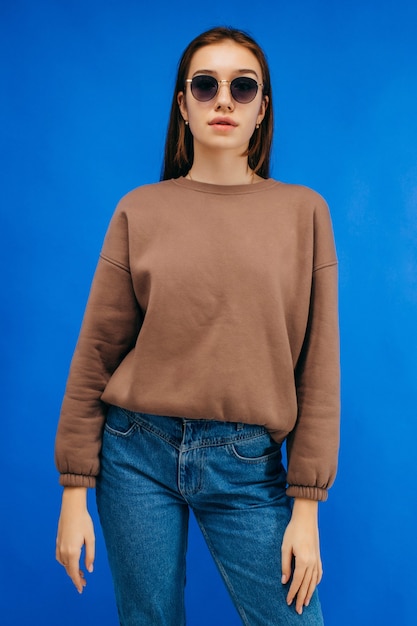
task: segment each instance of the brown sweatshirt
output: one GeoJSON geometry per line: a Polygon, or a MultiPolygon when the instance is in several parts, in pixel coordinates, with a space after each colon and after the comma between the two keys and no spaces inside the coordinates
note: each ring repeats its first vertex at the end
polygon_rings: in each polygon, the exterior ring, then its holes
{"type": "Polygon", "coordinates": [[[180,178],[134,189],[120,201],[110,224],[97,267],[70,372],[57,433],[56,458],[62,485],[94,487],[99,468],[99,455],[107,404],[114,404],[133,411],[170,416],[211,419],[264,425],[278,442],[287,438],[289,496],[324,500],[335,476],[339,438],[339,357],[337,303],[337,265],[331,223],[326,203],[317,193],[305,187],[280,183],[272,179],[250,185],[226,186],[207,184],[180,178]]]}

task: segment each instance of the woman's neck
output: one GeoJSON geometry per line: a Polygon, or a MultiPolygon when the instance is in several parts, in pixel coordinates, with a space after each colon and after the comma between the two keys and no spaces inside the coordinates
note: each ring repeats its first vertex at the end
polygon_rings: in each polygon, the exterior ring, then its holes
{"type": "Polygon", "coordinates": [[[195,154],[193,164],[187,177],[195,181],[219,185],[238,185],[255,183],[262,179],[253,172],[249,167],[247,157],[237,157],[234,155],[229,155],[223,151],[210,158],[202,158],[195,154]]]}

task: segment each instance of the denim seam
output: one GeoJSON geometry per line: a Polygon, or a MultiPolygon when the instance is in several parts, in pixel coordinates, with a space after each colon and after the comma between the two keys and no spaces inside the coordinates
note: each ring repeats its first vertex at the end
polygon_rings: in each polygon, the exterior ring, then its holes
{"type": "Polygon", "coordinates": [[[246,457],[242,456],[236,451],[233,443],[229,446],[226,447],[230,450],[233,457],[240,461],[245,463],[252,464],[262,463],[272,459],[277,456],[281,454],[281,449],[279,449],[266,455],[261,456],[257,457],[246,457]]]}
{"type": "Polygon", "coordinates": [[[217,556],[217,554],[204,526],[199,516],[193,508],[194,513],[208,546],[210,551],[225,582],[229,592],[232,598],[236,608],[245,626],[250,626],[246,613],[244,609],[240,604],[237,595],[225,569],[223,565],[217,556]]]}
{"type": "Polygon", "coordinates": [[[204,466],[204,459],[199,459],[199,472],[197,484],[191,489],[187,489],[186,479],[182,480],[183,474],[184,465],[186,462],[186,457],[183,462],[184,456],[192,449],[180,449],[178,456],[177,483],[178,491],[190,507],[191,505],[188,499],[190,497],[196,495],[201,492],[204,487],[203,471],[202,470],[204,466]]]}
{"type": "MultiPolygon", "coordinates": [[[[218,447],[235,443],[247,440],[256,439],[264,436],[269,433],[261,426],[262,430],[258,432],[235,434],[228,437],[223,437],[203,440],[190,445],[184,445],[188,449],[195,449],[207,447],[218,447]]],[[[182,443],[179,439],[175,440],[169,435],[159,429],[154,427],[147,421],[141,418],[141,414],[122,409],[122,411],[132,419],[140,427],[165,441],[177,449],[181,448],[182,443]]]]}
{"type": "Polygon", "coordinates": [[[178,450],[179,446],[176,441],[172,439],[169,435],[165,435],[160,431],[156,429],[152,428],[152,427],[145,423],[140,423],[140,428],[141,428],[151,434],[161,439],[173,447],[178,450]]]}
{"type": "MultiPolygon", "coordinates": [[[[218,438],[203,440],[203,445],[211,446],[212,445],[221,445],[235,441],[239,441],[263,436],[266,434],[270,436],[269,432],[264,426],[255,424],[244,424],[240,422],[235,422],[237,423],[257,428],[255,430],[248,433],[242,432],[238,429],[236,430],[236,434],[223,438],[218,438]]],[[[141,416],[152,415],[139,411],[137,412],[119,407],[128,417],[137,423],[158,434],[164,439],[168,441],[173,439],[169,435],[165,435],[165,433],[158,428],[156,428],[141,416]]],[[[202,422],[203,420],[193,419],[186,418],[186,424],[189,423],[202,422]]],[[[208,419],[204,421],[206,424],[217,420],[210,420],[208,419]]],[[[236,424],[233,422],[225,421],[224,424],[236,424]]],[[[170,416],[162,416],[154,414],[157,417],[166,417],[171,419],[170,416]]],[[[201,447],[199,443],[197,447],[201,447]]],[[[172,418],[173,419],[181,419],[179,418],[172,418]]]]}
{"type": "Polygon", "coordinates": [[[104,429],[108,434],[124,439],[122,438],[127,439],[138,429],[138,425],[136,424],[132,424],[128,430],[124,432],[114,429],[106,423],[104,429]]]}
{"type": "Polygon", "coordinates": [[[164,433],[160,430],[155,428],[146,421],[140,418],[140,413],[136,413],[122,409],[135,423],[137,427],[141,428],[165,441],[176,449],[180,448],[172,437],[164,433]]]}
{"type": "Polygon", "coordinates": [[[265,436],[266,432],[261,432],[257,434],[252,433],[244,435],[235,435],[227,437],[216,438],[210,439],[204,439],[200,442],[194,444],[190,446],[190,449],[194,448],[211,447],[218,447],[226,445],[230,445],[247,440],[257,439],[261,437],[265,436]]]}

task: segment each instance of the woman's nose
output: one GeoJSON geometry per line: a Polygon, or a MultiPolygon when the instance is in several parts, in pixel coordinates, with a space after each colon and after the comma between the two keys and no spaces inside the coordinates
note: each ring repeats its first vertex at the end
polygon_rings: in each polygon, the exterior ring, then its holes
{"type": "Polygon", "coordinates": [[[229,81],[223,80],[219,82],[218,91],[216,95],[216,109],[224,107],[230,110],[234,108],[234,104],[233,99],[231,95],[230,85],[229,81]]]}

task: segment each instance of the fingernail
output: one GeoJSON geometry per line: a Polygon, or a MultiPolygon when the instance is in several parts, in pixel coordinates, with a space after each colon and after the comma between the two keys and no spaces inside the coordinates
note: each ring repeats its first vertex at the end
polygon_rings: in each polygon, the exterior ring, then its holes
{"type": "Polygon", "coordinates": [[[93,572],[94,568],[92,564],[88,567],[88,572],[91,573],[93,572]]]}
{"type": "Polygon", "coordinates": [[[282,575],[282,579],[281,580],[282,584],[285,584],[287,581],[286,575],[282,575]]]}

